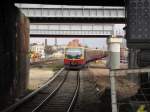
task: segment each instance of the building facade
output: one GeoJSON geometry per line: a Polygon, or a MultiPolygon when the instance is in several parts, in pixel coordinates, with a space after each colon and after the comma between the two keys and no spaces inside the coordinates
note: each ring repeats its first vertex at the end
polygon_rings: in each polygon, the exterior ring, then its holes
{"type": "Polygon", "coordinates": [[[43,44],[37,44],[30,46],[30,51],[36,53],[38,53],[40,56],[40,58],[45,58],[45,45],[43,44]]]}

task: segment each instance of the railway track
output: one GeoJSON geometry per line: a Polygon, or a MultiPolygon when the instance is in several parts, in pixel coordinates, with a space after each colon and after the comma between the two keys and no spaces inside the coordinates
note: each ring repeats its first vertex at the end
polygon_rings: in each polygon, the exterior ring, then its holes
{"type": "Polygon", "coordinates": [[[21,100],[15,104],[11,106],[2,112],[71,112],[73,109],[77,99],[79,91],[80,85],[80,76],[79,71],[67,71],[63,69],[59,74],[52,79],[54,80],[48,81],[46,85],[41,88],[36,93],[35,91],[34,95],[29,95],[25,98],[21,100]]]}

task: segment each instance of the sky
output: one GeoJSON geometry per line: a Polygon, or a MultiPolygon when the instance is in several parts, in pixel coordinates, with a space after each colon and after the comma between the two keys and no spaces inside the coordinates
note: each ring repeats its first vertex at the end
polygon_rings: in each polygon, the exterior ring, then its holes
{"type": "MultiPolygon", "coordinates": [[[[96,47],[98,48],[107,49],[106,38],[77,38],[79,39],[81,44],[84,45],[86,45],[92,48],[96,48],[96,47]]],[[[75,38],[57,38],[57,41],[58,45],[65,45],[70,41],[74,39],[77,39],[75,38]]],[[[122,24],[116,24],[114,28],[114,34],[122,32],[120,33],[123,33],[123,27],[126,25],[122,24]]],[[[30,38],[30,43],[44,43],[45,39],[46,38],[30,38]]],[[[55,43],[55,38],[47,38],[48,44],[49,45],[54,45],[55,43]]]]}
{"type": "MultiPolygon", "coordinates": [[[[57,44],[60,45],[65,45],[70,41],[74,39],[79,39],[79,40],[82,45],[86,45],[92,48],[97,48],[95,47],[102,48],[106,48],[107,47],[106,42],[106,38],[57,38],[57,44]]],[[[30,43],[44,43],[45,42],[45,38],[40,39],[38,38],[31,38],[30,41],[30,43]]],[[[48,44],[49,45],[54,45],[55,43],[55,38],[47,38],[48,44]]]]}

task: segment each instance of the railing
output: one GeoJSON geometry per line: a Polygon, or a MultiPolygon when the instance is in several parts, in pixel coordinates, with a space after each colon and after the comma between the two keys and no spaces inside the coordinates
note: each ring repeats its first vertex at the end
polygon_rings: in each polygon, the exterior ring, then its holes
{"type": "Polygon", "coordinates": [[[78,30],[54,30],[40,29],[31,29],[30,32],[30,34],[34,34],[39,35],[37,34],[43,35],[47,34],[48,35],[112,35],[113,31],[111,30],[80,30],[82,31],[78,30]]]}
{"type": "Polygon", "coordinates": [[[110,70],[110,74],[111,88],[112,107],[112,112],[119,112],[120,109],[124,107],[122,106],[128,106],[125,108],[129,110],[128,111],[137,112],[142,108],[143,108],[142,111],[149,112],[150,110],[150,79],[146,79],[148,80],[144,82],[138,85],[138,84],[136,80],[137,79],[140,77],[138,76],[143,74],[141,73],[148,73],[150,72],[150,68],[140,68],[136,69],[122,69],[110,70]],[[123,102],[117,102],[119,101],[117,97],[118,96],[117,89],[118,83],[119,85],[120,78],[131,80],[130,79],[131,76],[132,78],[131,82],[133,85],[129,85],[129,80],[127,83],[125,88],[122,88],[122,90],[129,87],[129,90],[124,94],[132,93],[132,92],[136,94],[129,97],[128,98],[128,103],[127,101],[123,102]],[[139,89],[135,86],[136,85],[140,86],[139,87],[139,89]],[[137,88],[136,89],[136,90],[133,89],[137,88]],[[147,93],[144,92],[147,91],[147,93]],[[119,79],[116,78],[118,77],[119,79]]]}

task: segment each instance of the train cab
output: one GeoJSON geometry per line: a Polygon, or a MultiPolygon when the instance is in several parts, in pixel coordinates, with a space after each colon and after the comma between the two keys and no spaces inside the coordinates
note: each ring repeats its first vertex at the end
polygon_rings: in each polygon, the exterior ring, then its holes
{"type": "Polygon", "coordinates": [[[85,58],[84,54],[85,56],[84,51],[85,53],[84,49],[85,51],[84,47],[66,47],[65,49],[65,53],[64,64],[65,68],[70,69],[78,69],[83,67],[85,63],[85,58]]]}

